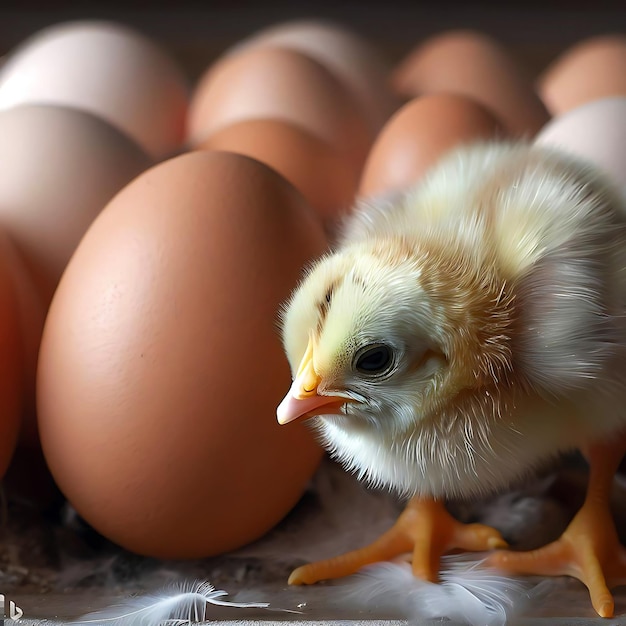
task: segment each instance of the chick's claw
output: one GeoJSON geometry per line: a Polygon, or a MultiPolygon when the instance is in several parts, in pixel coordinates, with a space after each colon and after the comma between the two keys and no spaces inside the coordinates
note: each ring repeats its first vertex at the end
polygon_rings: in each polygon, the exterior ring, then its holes
{"type": "Polygon", "coordinates": [[[414,545],[413,550],[412,569],[415,576],[436,583],[439,579],[440,557],[454,549],[469,551],[483,551],[498,548],[508,548],[507,544],[496,529],[482,524],[465,524],[454,519],[446,509],[442,502],[431,499],[421,499],[417,498],[411,501],[398,521],[411,524],[411,533],[414,545]],[[406,520],[401,519],[406,516],[406,520]]]}
{"type": "Polygon", "coordinates": [[[296,585],[305,584],[313,584],[320,581],[344,577],[353,574],[367,565],[382,561],[390,560],[398,556],[411,551],[413,545],[409,537],[399,525],[402,515],[397,523],[388,531],[371,544],[363,548],[326,560],[305,565],[293,571],[287,583],[296,585]]]}
{"type": "Polygon", "coordinates": [[[577,578],[587,586],[593,607],[600,617],[613,617],[614,601],[609,588],[626,582],[626,549],[618,543],[616,538],[610,541],[611,545],[607,545],[607,541],[596,542],[598,535],[586,534],[581,524],[575,519],[560,539],[542,548],[528,552],[503,552],[490,556],[489,563],[499,569],[514,573],[553,576],[565,575],[577,578]]]}
{"type": "Polygon", "coordinates": [[[319,581],[343,577],[353,574],[365,566],[377,562],[391,560],[405,553],[412,553],[412,568],[415,576],[433,582],[438,582],[440,560],[441,556],[450,550],[457,549],[472,551],[481,551],[496,548],[506,548],[507,544],[496,529],[479,524],[463,524],[454,519],[447,511],[442,503],[431,499],[413,498],[392,528],[368,546],[325,561],[320,561],[297,568],[291,575],[288,582],[295,585],[312,584],[319,581]]]}
{"type": "Polygon", "coordinates": [[[612,441],[591,445],[585,453],[591,467],[585,502],[559,539],[543,548],[528,552],[504,552],[491,556],[490,561],[493,566],[513,573],[543,575],[567,575],[577,578],[587,586],[593,607],[601,617],[612,617],[614,612],[614,602],[609,588],[626,583],[626,549],[620,544],[610,508],[610,490],[613,476],[626,450],[626,435],[623,434],[612,441]]]}

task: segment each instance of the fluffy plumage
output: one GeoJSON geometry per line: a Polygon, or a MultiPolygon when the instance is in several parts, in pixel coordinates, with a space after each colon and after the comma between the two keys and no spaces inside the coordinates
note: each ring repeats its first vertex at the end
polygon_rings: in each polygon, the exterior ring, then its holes
{"type": "Polygon", "coordinates": [[[379,202],[363,202],[350,217],[337,249],[311,268],[283,310],[283,340],[294,376],[310,341],[314,348],[314,368],[319,376],[318,394],[346,399],[339,414],[320,414],[312,419],[326,446],[344,465],[378,486],[388,486],[406,495],[466,497],[503,488],[560,452],[577,448],[626,426],[626,393],[622,382],[626,356],[626,211],[616,190],[594,169],[555,152],[519,144],[490,144],[461,149],[445,160],[417,187],[379,202]],[[387,370],[373,374],[357,370],[356,363],[369,347],[384,346],[391,356],[387,370]]]}

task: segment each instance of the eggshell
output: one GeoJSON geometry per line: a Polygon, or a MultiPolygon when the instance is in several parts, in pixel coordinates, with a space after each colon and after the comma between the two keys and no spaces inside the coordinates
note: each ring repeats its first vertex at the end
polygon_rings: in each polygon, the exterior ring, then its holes
{"type": "Polygon", "coordinates": [[[23,349],[19,313],[19,307],[16,290],[11,244],[4,232],[0,232],[0,393],[0,479],[3,477],[11,459],[17,440],[20,425],[23,391],[23,349]]]}
{"type": "Polygon", "coordinates": [[[585,40],[566,51],[553,62],[544,72],[538,82],[538,91],[547,108],[554,116],[578,107],[588,102],[614,96],[626,96],[626,37],[618,35],[596,37],[585,40]]]}
{"type": "Polygon", "coordinates": [[[332,72],[349,90],[363,111],[372,132],[375,135],[398,106],[397,100],[389,88],[387,82],[388,68],[381,57],[368,41],[347,29],[330,22],[309,20],[282,23],[264,30],[234,47],[231,51],[235,53],[252,47],[275,46],[296,50],[316,60],[332,72]]]}
{"type": "Polygon", "coordinates": [[[296,125],[330,144],[343,158],[344,154],[356,167],[362,167],[371,139],[370,132],[355,101],[339,80],[318,62],[300,53],[285,49],[266,48],[254,49],[224,58],[208,70],[199,83],[192,100],[188,122],[188,137],[192,145],[197,145],[219,130],[236,123],[252,119],[279,119],[296,125]]]}
{"type": "Polygon", "coordinates": [[[490,111],[468,98],[451,94],[436,94],[411,100],[395,114],[384,127],[373,146],[365,165],[359,191],[359,196],[370,196],[405,188],[418,180],[447,152],[455,146],[475,141],[493,139],[504,135],[501,124],[490,111]]]}
{"type": "Polygon", "coordinates": [[[428,39],[412,51],[401,63],[393,73],[392,84],[400,94],[410,97],[441,92],[449,92],[470,97],[491,110],[505,124],[507,131],[516,136],[533,137],[548,120],[549,116],[544,106],[534,91],[530,81],[501,45],[487,36],[469,31],[451,31],[428,39]]]}
{"type": "Polygon", "coordinates": [[[593,101],[553,119],[536,137],[535,142],[540,145],[552,146],[588,160],[605,171],[626,192],[626,97],[593,101]]]}
{"type": "Polygon", "coordinates": [[[281,519],[298,500],[322,455],[307,427],[281,428],[275,420],[275,409],[291,377],[276,328],[277,310],[299,278],[301,266],[325,250],[325,238],[313,211],[284,179],[261,163],[237,154],[198,151],[164,162],[140,176],[115,197],[91,227],[68,266],[52,304],[45,327],[40,356],[38,384],[39,421],[44,454],[58,485],[81,515],[106,537],[137,553],[166,558],[201,557],[228,551],[259,537],[281,519]]]}
{"type": "Polygon", "coordinates": [[[19,250],[47,308],[62,272],[82,236],[95,217],[118,190],[151,164],[151,160],[125,134],[91,114],[62,106],[22,106],[0,112],[0,222],[7,229],[19,250]]]}
{"type": "Polygon", "coordinates": [[[40,104],[45,103],[75,107],[101,117],[129,135],[151,155],[158,157],[171,153],[183,142],[185,119],[188,102],[188,89],[184,76],[174,62],[146,37],[127,27],[114,23],[95,21],[81,21],[59,24],[40,31],[24,42],[10,57],[0,75],[0,110],[23,104],[40,104]]]}
{"type": "Polygon", "coordinates": [[[41,511],[59,501],[59,493],[43,459],[37,426],[36,413],[36,371],[39,350],[47,308],[15,245],[0,231],[0,247],[11,268],[18,311],[20,346],[22,357],[21,379],[20,383],[21,395],[21,418],[19,422],[19,433],[14,454],[3,480],[3,487],[9,500],[18,498],[41,511]]]}
{"type": "Polygon", "coordinates": [[[202,149],[227,150],[255,158],[276,170],[296,187],[323,219],[333,219],[350,207],[354,198],[358,177],[356,168],[344,158],[340,157],[330,145],[295,125],[277,120],[264,120],[245,121],[221,129],[212,135],[198,147],[202,149]]]}
{"type": "Polygon", "coordinates": [[[41,295],[14,244],[7,239],[6,245],[3,245],[4,255],[9,261],[12,271],[17,302],[20,325],[23,376],[22,415],[19,439],[19,444],[28,449],[26,455],[31,463],[34,463],[34,457],[41,454],[36,419],[35,384],[38,353],[48,304],[43,301],[41,295]]]}

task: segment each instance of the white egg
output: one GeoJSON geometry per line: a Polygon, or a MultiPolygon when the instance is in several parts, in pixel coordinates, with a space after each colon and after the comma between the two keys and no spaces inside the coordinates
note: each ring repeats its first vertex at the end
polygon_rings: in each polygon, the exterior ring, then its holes
{"type": "Polygon", "coordinates": [[[626,192],[626,97],[614,97],[590,102],[555,118],[542,129],[535,139],[535,143],[561,149],[591,162],[605,171],[626,192]]]}
{"type": "Polygon", "coordinates": [[[188,90],[183,74],[171,59],[148,39],[128,27],[108,22],[81,22],[62,23],[40,31],[24,42],[7,60],[0,75],[0,110],[23,104],[55,104],[78,108],[99,116],[126,133],[154,157],[162,157],[177,149],[183,141],[186,111],[188,102],[188,90]]]}

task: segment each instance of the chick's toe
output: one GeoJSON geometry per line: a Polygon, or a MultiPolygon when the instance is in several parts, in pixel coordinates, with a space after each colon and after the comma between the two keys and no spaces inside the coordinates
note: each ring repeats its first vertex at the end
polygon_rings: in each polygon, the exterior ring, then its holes
{"type": "Polygon", "coordinates": [[[609,497],[612,479],[626,448],[626,436],[613,442],[591,445],[587,455],[590,466],[590,475],[585,502],[562,535],[558,540],[539,549],[528,552],[501,552],[490,557],[490,564],[503,570],[514,573],[541,575],[567,575],[577,578],[587,586],[594,609],[602,617],[613,617],[614,603],[610,588],[626,583],[626,549],[620,544],[610,509],[609,497]]]}
{"type": "Polygon", "coordinates": [[[479,551],[508,547],[498,531],[491,527],[479,524],[464,524],[454,519],[448,512],[442,502],[431,498],[416,497],[411,500],[392,528],[371,544],[360,549],[326,560],[305,565],[296,569],[291,575],[288,582],[295,585],[310,584],[323,580],[333,579],[351,575],[367,565],[382,561],[392,560],[401,555],[408,553],[412,553],[412,569],[415,576],[433,582],[438,582],[441,556],[450,551],[456,549],[471,551],[479,551]]]}

